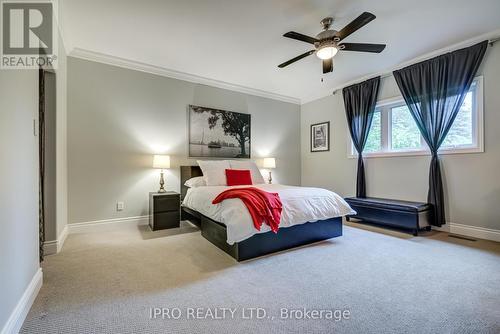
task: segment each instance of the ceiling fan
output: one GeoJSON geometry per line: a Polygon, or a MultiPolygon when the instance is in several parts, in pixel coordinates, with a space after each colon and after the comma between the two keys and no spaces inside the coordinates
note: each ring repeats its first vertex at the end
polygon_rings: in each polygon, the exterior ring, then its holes
{"type": "Polygon", "coordinates": [[[283,68],[301,59],[316,53],[317,57],[322,59],[323,73],[333,72],[333,57],[340,51],[351,51],[377,53],[382,52],[386,46],[385,44],[349,43],[338,43],[377,17],[371,13],[365,12],[358,17],[342,29],[338,31],[330,29],[334,19],[330,17],[324,18],[321,22],[324,30],[314,37],[310,37],[293,31],[287,32],[282,36],[312,44],[316,48],[278,65],[279,68],[283,68]]]}

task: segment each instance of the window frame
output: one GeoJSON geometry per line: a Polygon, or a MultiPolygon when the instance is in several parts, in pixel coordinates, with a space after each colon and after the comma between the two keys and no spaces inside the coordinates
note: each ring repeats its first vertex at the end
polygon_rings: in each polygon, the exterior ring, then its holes
{"type": "MultiPolygon", "coordinates": [[[[382,108],[381,113],[381,151],[373,152],[363,152],[363,157],[369,158],[378,157],[393,157],[416,156],[430,156],[430,151],[422,136],[420,135],[422,147],[417,149],[413,149],[391,150],[392,129],[391,124],[391,108],[396,107],[401,104],[405,104],[403,97],[400,95],[395,97],[378,101],[376,109],[382,108]]],[[[451,147],[441,147],[438,154],[457,154],[480,153],[484,153],[484,91],[483,76],[476,76],[474,80],[476,92],[473,96],[476,106],[474,114],[472,117],[472,129],[473,145],[466,145],[451,147]]],[[[348,158],[357,158],[358,154],[353,145],[349,132],[347,131],[348,138],[347,145],[348,158]]]]}

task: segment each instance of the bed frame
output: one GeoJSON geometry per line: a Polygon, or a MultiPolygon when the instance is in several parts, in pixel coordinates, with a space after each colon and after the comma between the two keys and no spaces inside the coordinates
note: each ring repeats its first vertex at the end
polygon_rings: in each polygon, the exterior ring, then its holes
{"type": "MultiPolygon", "coordinates": [[[[340,236],[342,235],[342,217],[332,218],[311,223],[302,224],[280,229],[277,234],[270,232],[257,234],[243,241],[230,245],[227,242],[227,233],[226,226],[207,217],[194,210],[182,206],[181,217],[182,220],[188,220],[196,224],[200,227],[202,236],[238,261],[246,260],[272,253],[308,244],[340,236]]],[[[190,178],[203,175],[199,166],[181,166],[181,199],[183,200],[188,188],[183,184],[190,178]]]]}

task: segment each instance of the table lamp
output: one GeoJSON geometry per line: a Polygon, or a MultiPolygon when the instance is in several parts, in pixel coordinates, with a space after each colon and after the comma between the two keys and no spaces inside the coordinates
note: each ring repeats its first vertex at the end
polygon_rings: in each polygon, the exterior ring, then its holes
{"type": "MultiPolygon", "coordinates": [[[[264,158],[263,165],[264,168],[268,169],[272,169],[276,168],[276,163],[275,158],[264,158]]],[[[269,172],[269,176],[268,181],[270,185],[272,182],[272,175],[270,170],[269,172]]]]}
{"type": "Polygon", "coordinates": [[[169,169],[170,167],[170,156],[166,155],[154,155],[153,160],[153,168],[160,169],[161,169],[160,184],[160,188],[157,193],[165,193],[166,191],[164,188],[164,169],[169,169]]]}

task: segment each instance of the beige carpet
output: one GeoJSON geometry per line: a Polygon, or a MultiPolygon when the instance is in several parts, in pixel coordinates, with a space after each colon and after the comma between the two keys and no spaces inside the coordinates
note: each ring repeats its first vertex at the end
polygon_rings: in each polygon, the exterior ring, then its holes
{"type": "Polygon", "coordinates": [[[22,333],[356,333],[500,333],[500,244],[481,241],[475,242],[449,238],[445,233],[431,232],[419,237],[352,224],[344,228],[344,236],[313,245],[242,263],[238,263],[204,239],[195,227],[183,223],[182,229],[152,232],[145,227],[126,228],[118,232],[106,231],[69,236],[61,253],[47,258],[43,266],[44,284],[22,328],[22,333]],[[334,310],[349,311],[349,319],[281,319],[280,309],[334,310]],[[203,308],[202,317],[208,314],[206,308],[235,308],[234,318],[216,319],[187,319],[188,309],[203,308]],[[154,308],[178,308],[182,313],[179,319],[151,319],[150,311],[154,308]],[[248,318],[251,307],[264,309],[267,315],[262,319],[241,319],[245,310],[248,318]]]}

